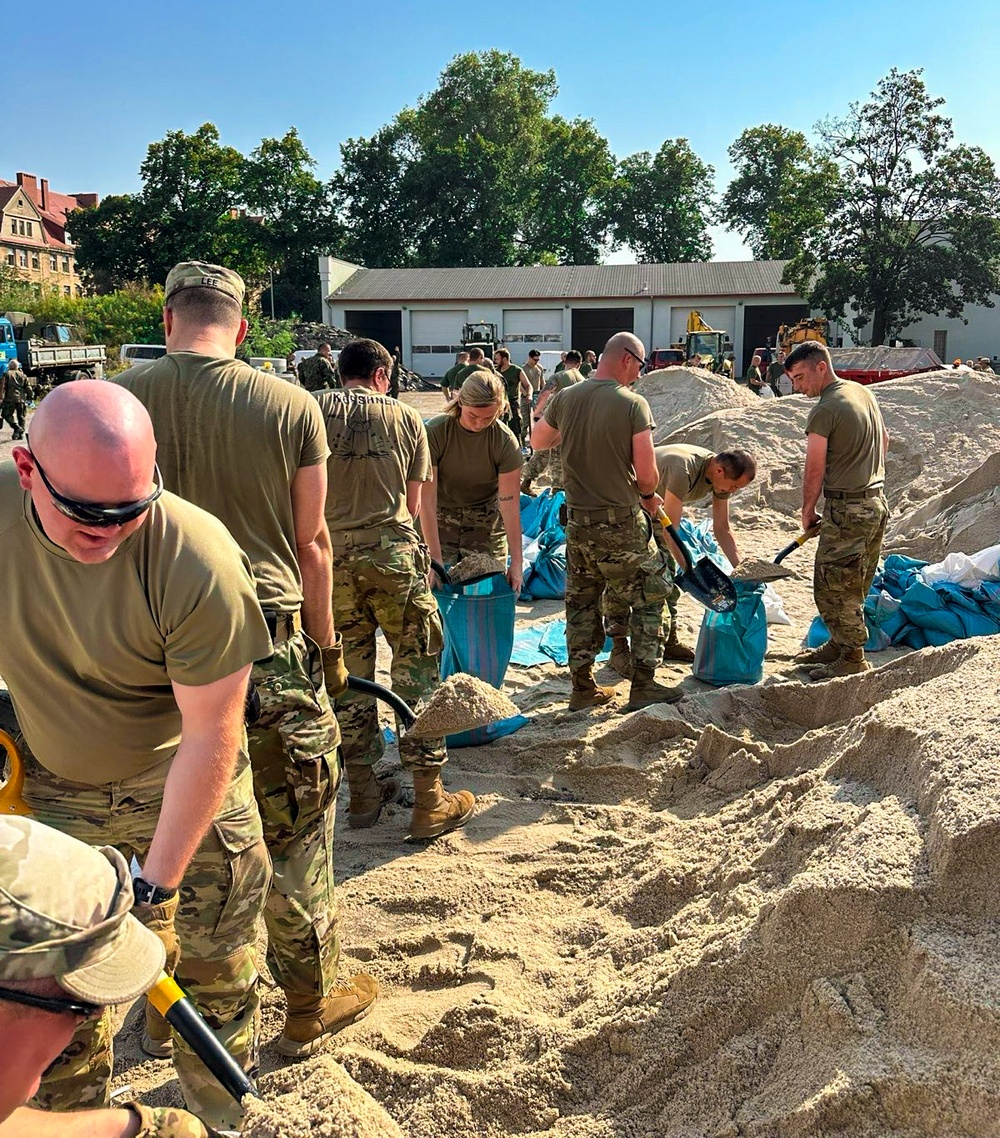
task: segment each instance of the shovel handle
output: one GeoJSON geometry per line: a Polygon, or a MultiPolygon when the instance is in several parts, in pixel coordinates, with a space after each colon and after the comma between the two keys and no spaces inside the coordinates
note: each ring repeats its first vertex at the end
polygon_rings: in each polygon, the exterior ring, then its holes
{"type": "Polygon", "coordinates": [[[348,675],[347,686],[349,690],[362,694],[372,696],[388,705],[396,712],[406,729],[410,728],[416,720],[416,716],[412,709],[395,693],[381,684],[359,677],[348,675]]]}
{"type": "Polygon", "coordinates": [[[780,564],[786,557],[818,534],[821,526],[817,524],[801,534],[793,541],[781,550],[774,558],[774,564],[780,564]]]}
{"type": "Polygon", "coordinates": [[[9,777],[0,788],[0,815],[14,815],[29,816],[32,812],[23,798],[24,769],[22,758],[14,740],[6,731],[0,730],[0,745],[6,750],[9,764],[9,777]]]}
{"type": "Polygon", "coordinates": [[[662,505],[657,508],[656,516],[663,528],[671,538],[680,551],[685,561],[684,572],[690,572],[693,566],[693,562],[679,534],[673,526],[670,518],[662,505]]]}

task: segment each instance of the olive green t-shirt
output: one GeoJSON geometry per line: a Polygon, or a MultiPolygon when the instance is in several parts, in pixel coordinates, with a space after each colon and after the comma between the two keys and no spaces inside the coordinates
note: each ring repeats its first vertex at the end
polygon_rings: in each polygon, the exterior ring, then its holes
{"type": "Polygon", "coordinates": [[[553,392],[562,390],[582,381],[584,377],[578,369],[563,369],[556,371],[544,381],[543,391],[547,390],[553,392]]]}
{"type": "Polygon", "coordinates": [[[460,371],[468,365],[456,363],[444,373],[441,384],[442,390],[452,390],[456,385],[456,379],[460,371]]]}
{"type": "Polygon", "coordinates": [[[497,373],[503,380],[509,404],[515,409],[519,406],[520,396],[520,382],[523,372],[520,366],[513,364],[497,373]]]}
{"type": "Polygon", "coordinates": [[[661,496],[668,491],[684,503],[694,503],[709,494],[716,498],[725,499],[731,497],[731,493],[715,491],[707,476],[707,470],[714,457],[713,452],[702,448],[685,444],[672,444],[656,447],[654,451],[659,477],[658,492],[661,496]]]}
{"type": "Polygon", "coordinates": [[[544,373],[540,365],[528,363],[524,364],[522,369],[529,380],[531,384],[533,392],[537,393],[541,390],[544,378],[544,373]]]}
{"type": "Polygon", "coordinates": [[[263,608],[293,613],[303,600],[290,488],[299,469],[324,462],[328,456],[323,415],[314,397],[306,391],[236,361],[183,352],[168,354],[135,374],[131,368],[114,381],[130,390],[149,410],[157,442],[157,460],[167,488],[220,518],[250,559],[263,608]]]}
{"type": "Polygon", "coordinates": [[[594,365],[585,362],[580,365],[578,370],[584,378],[588,377],[594,369],[594,365]]]}
{"type": "Polygon", "coordinates": [[[555,393],[546,404],[544,415],[546,422],[561,433],[560,445],[567,502],[572,507],[587,509],[638,505],[638,496],[632,459],[632,437],[654,426],[648,402],[641,395],[613,380],[589,378],[555,393]]]}
{"type": "Polygon", "coordinates": [[[170,683],[199,687],[219,680],[272,653],[270,639],[256,597],[249,562],[219,520],[168,492],[150,507],[145,523],[125,540],[109,561],[83,565],[46,537],[34,513],[29,494],[20,489],[16,468],[10,462],[0,465],[0,623],[0,673],[8,685],[22,732],[39,763],[61,777],[95,786],[137,775],[172,756],[181,738],[181,718],[170,683]]]}
{"type": "Polygon", "coordinates": [[[461,366],[453,380],[451,386],[451,391],[458,391],[461,387],[467,377],[476,371],[484,369],[491,372],[495,372],[496,370],[492,362],[485,359],[476,363],[469,363],[461,366]]]}
{"type": "Polygon", "coordinates": [[[498,420],[481,432],[467,431],[453,415],[442,414],[432,419],[426,426],[431,465],[437,469],[437,498],[439,505],[447,507],[479,506],[494,502],[498,495],[498,475],[520,469],[524,461],[518,441],[508,427],[498,420]]]}
{"type": "Polygon", "coordinates": [[[874,395],[867,387],[853,381],[837,378],[825,388],[810,413],[805,428],[807,434],[813,433],[826,437],[828,441],[823,490],[858,492],[884,484],[883,419],[874,395]]]}
{"type": "Polygon", "coordinates": [[[315,397],[323,413],[329,447],[326,517],[331,532],[392,526],[404,528],[416,536],[406,504],[406,485],[408,481],[423,482],[430,478],[430,464],[426,433],[421,417],[415,408],[373,391],[352,386],[343,391],[317,392],[315,397]]]}

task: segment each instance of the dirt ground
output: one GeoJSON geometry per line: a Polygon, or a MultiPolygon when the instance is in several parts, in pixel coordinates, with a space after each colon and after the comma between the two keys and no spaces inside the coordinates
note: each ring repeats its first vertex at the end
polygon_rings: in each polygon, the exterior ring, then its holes
{"type": "MultiPolygon", "coordinates": [[[[531,720],[521,731],[489,746],[452,751],[444,781],[477,794],[477,812],[465,828],[425,845],[406,842],[408,808],[391,806],[370,831],[346,827],[346,788],[338,805],[336,853],[344,968],[376,974],[382,993],[370,1016],[333,1039],[321,1056],[297,1066],[274,1054],[283,1004],[266,975],[260,1088],[268,1104],[253,1111],[253,1138],[361,1134],[431,1138],[633,1138],[879,1138],[1000,1134],[1000,906],[991,873],[1000,851],[1000,765],[995,748],[1000,637],[986,637],[913,653],[895,648],[873,656],[874,672],[813,685],[790,665],[813,615],[811,542],[785,561],[795,576],[774,582],[792,626],[771,625],[763,683],[719,690],[695,681],[684,664],[663,668],[657,678],[682,684],[683,702],[623,715],[628,685],[604,667],[597,681],[617,686],[615,704],[591,712],[568,713],[569,672],[554,665],[509,669],[504,690],[531,720]]],[[[877,389],[894,439],[888,473],[896,525],[912,515],[946,545],[956,524],[968,535],[970,505],[937,502],[1000,448],[1000,381],[948,387],[926,412],[917,385],[896,381],[877,389]]],[[[802,468],[804,399],[718,407],[714,393],[706,416],[693,422],[663,397],[657,430],[699,440],[751,439],[761,467],[756,484],[733,501],[734,530],[744,556],[769,559],[797,534],[795,467],[802,468]]],[[[153,1103],[179,1102],[171,1066],[140,1055],[136,1006],[117,1037],[116,1085],[153,1103]]],[[[680,636],[693,644],[704,612],[685,594],[680,607],[680,636]]],[[[561,600],[518,604],[519,625],[562,612],[561,600]]],[[[416,405],[436,412],[441,398],[419,394],[416,405]]],[[[980,503],[984,486],[973,478],[968,501],[980,503]]],[[[675,376],[695,392],[702,380],[675,376]]],[[[981,507],[995,523],[993,499],[981,507]]]]}

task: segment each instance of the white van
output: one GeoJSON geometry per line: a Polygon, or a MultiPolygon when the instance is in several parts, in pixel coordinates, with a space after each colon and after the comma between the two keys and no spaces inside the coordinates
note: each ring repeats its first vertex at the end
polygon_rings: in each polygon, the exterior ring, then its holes
{"type": "Polygon", "coordinates": [[[131,343],[121,345],[120,352],[120,360],[128,367],[137,362],[159,359],[167,353],[166,345],[138,344],[131,343]]]}

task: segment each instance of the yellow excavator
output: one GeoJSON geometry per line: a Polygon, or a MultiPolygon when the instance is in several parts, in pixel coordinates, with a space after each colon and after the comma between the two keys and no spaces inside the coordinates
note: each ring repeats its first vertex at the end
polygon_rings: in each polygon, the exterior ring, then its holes
{"type": "Polygon", "coordinates": [[[688,316],[685,340],[671,344],[671,351],[684,351],[684,361],[690,360],[696,355],[700,357],[702,367],[717,372],[722,372],[728,355],[732,355],[733,347],[728,332],[712,329],[704,320],[700,312],[692,309],[688,316]]]}
{"type": "Polygon", "coordinates": [[[777,342],[779,348],[787,354],[799,343],[811,340],[824,344],[828,344],[828,333],[829,327],[827,319],[820,317],[815,318],[804,318],[791,325],[782,324],[778,329],[777,342]]]}

